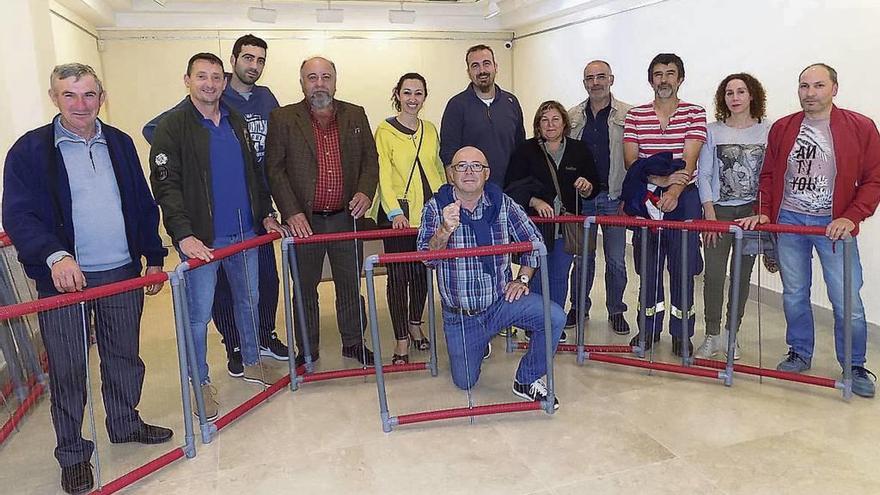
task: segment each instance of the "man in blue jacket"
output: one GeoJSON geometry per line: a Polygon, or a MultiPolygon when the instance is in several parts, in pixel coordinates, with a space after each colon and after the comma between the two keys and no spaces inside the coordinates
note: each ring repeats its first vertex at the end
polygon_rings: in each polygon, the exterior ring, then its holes
{"type": "Polygon", "coordinates": [[[471,82],[466,89],[449,100],[443,114],[441,124],[441,160],[448,166],[455,152],[466,146],[476,147],[487,157],[491,173],[489,180],[503,187],[510,158],[517,146],[525,140],[522,109],[516,97],[495,84],[497,69],[493,51],[488,45],[477,45],[468,49],[466,55],[467,71],[471,82]]]}
{"type": "MultiPolygon", "coordinates": [[[[167,250],[163,248],[158,233],[158,208],[148,189],[132,139],[121,131],[96,119],[104,97],[101,83],[91,66],[74,63],[56,66],[51,74],[49,95],[60,112],[51,123],[24,134],[8,152],[5,163],[2,208],[3,225],[17,249],[27,275],[35,280],[40,298],[81,290],[140,276],[142,258],[146,258],[146,274],[160,273],[167,250]]],[[[171,438],[172,430],[143,423],[137,410],[146,369],[139,355],[140,319],[143,307],[143,291],[137,290],[87,302],[88,316],[83,316],[77,304],[39,313],[41,335],[48,355],[52,416],[57,442],[55,455],[62,469],[61,486],[67,493],[85,493],[94,486],[90,461],[95,445],[81,437],[86,391],[86,356],[84,318],[94,314],[101,372],[106,425],[112,443],[136,442],[148,444],[163,443],[171,438]]],[[[161,283],[145,287],[147,295],[155,294],[163,287],[161,283]]]]}
{"type": "MultiPolygon", "coordinates": [[[[222,95],[222,102],[241,114],[245,118],[256,155],[256,164],[265,180],[264,158],[266,137],[270,112],[280,106],[270,88],[256,84],[265,68],[267,53],[267,43],[261,38],[248,34],[237,39],[234,43],[230,60],[232,72],[226,76],[227,83],[222,95]]],[[[258,318],[259,346],[261,355],[284,361],[288,359],[288,348],[277,336],[275,328],[279,291],[279,282],[274,247],[271,243],[258,247],[259,269],[259,291],[258,318]]],[[[227,369],[230,376],[241,377],[244,372],[239,340],[232,309],[232,294],[224,268],[219,268],[212,315],[216,326],[223,339],[227,354],[227,369]]],[[[169,110],[147,123],[142,132],[147,141],[152,144],[153,133],[160,120],[168,114],[169,110]]],[[[185,98],[172,110],[182,108],[186,102],[185,98]]],[[[261,229],[258,234],[266,234],[261,229]]]]}

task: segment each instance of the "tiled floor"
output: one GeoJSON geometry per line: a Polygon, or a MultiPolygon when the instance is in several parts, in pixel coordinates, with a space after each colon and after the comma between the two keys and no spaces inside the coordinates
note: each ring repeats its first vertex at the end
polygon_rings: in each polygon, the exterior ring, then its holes
{"type": "MultiPolygon", "coordinates": [[[[296,392],[282,391],[248,415],[224,429],[210,445],[198,445],[198,457],[178,461],[125,490],[129,494],[315,493],[320,494],[547,494],[616,493],[785,494],[880,493],[880,473],[872,456],[880,436],[878,401],[855,398],[847,404],[835,390],[738,375],[731,389],[713,381],[593,362],[578,367],[571,354],[557,356],[556,375],[561,407],[554,416],[533,412],[403,426],[388,435],[381,431],[374,379],[360,378],[305,384],[296,392]]],[[[142,344],[148,375],[140,410],[145,420],[174,427],[176,446],[182,441],[179,383],[168,288],[147,303],[142,344]]],[[[47,399],[43,401],[0,451],[0,486],[36,494],[60,492],[47,399]]],[[[452,386],[441,345],[441,375],[433,379],[426,371],[388,376],[388,393],[392,414],[468,405],[466,394],[452,386]]],[[[516,400],[509,388],[519,354],[504,354],[499,338],[472,398],[478,404],[516,400]]],[[[99,408],[96,415],[103,480],[109,480],[172,448],[163,446],[108,445],[99,408]]],[[[225,376],[222,346],[212,330],[210,358],[224,413],[258,391],[256,387],[225,376]]],[[[357,364],[339,356],[331,287],[323,287],[323,340],[319,370],[357,364]]],[[[784,321],[778,308],[762,307],[762,365],[772,368],[784,352],[784,321]]],[[[813,374],[837,377],[840,369],[834,360],[828,315],[819,315],[813,374]]],[[[757,303],[750,301],[742,331],[743,363],[758,364],[757,303]]],[[[608,329],[600,296],[587,327],[589,342],[625,343],[629,338],[617,336],[608,329]]],[[[377,280],[386,362],[391,352],[382,276],[377,280]]],[[[672,361],[669,336],[665,333],[653,359],[672,361]]],[[[626,300],[635,308],[637,279],[631,274],[626,300]]],[[[877,348],[870,346],[868,365],[879,362],[877,348]]],[[[699,319],[694,344],[700,344],[703,325],[699,319]]],[[[593,294],[605,293],[600,276],[593,294]]],[[[702,299],[698,283],[698,315],[702,299]]]]}

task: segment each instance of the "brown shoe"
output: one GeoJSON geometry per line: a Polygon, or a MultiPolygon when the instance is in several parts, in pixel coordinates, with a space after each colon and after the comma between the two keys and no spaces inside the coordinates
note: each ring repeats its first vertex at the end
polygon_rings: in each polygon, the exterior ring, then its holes
{"type": "MultiPolygon", "coordinates": [[[[205,415],[207,421],[213,421],[219,416],[219,404],[217,400],[217,391],[215,387],[209,383],[201,385],[202,394],[205,406],[205,415]]],[[[193,398],[194,409],[193,407],[194,415],[198,416],[198,402],[193,398]]]]}
{"type": "Polygon", "coordinates": [[[284,374],[272,366],[262,365],[259,363],[252,365],[245,365],[243,375],[241,378],[245,381],[262,385],[266,387],[270,386],[283,378],[284,374]]]}

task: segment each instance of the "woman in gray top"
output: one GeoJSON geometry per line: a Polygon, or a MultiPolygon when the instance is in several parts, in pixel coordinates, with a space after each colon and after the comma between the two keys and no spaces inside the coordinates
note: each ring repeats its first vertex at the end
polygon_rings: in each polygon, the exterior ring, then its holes
{"type": "MultiPolygon", "coordinates": [[[[745,72],[726,76],[718,86],[715,97],[716,121],[707,126],[707,141],[700,153],[698,165],[698,187],[706,220],[728,221],[751,215],[757,198],[758,180],[763,161],[770,125],[765,119],[765,90],[757,79],[745,72]]],[[[727,339],[721,337],[721,322],[725,280],[731,256],[732,236],[708,233],[704,235],[705,245],[704,305],[706,328],[705,340],[694,353],[697,358],[710,358],[725,352],[727,339]]],[[[728,296],[727,325],[729,331],[731,316],[730,297],[735,289],[740,291],[738,314],[742,317],[749,290],[750,277],[756,256],[743,254],[742,259],[742,275],[738,288],[731,285],[728,296]]],[[[739,347],[737,343],[734,359],[739,359],[739,347]]]]}

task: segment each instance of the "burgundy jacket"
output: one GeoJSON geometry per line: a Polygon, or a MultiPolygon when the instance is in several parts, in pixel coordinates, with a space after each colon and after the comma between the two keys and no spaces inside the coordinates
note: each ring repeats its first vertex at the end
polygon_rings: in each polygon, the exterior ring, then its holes
{"type": "MultiPolygon", "coordinates": [[[[843,217],[850,219],[856,226],[852,233],[857,235],[860,222],[873,215],[880,201],[880,135],[874,122],[862,114],[832,106],[830,123],[836,162],[836,173],[832,203],[832,219],[843,217]]],[[[804,118],[804,111],[778,119],[771,127],[764,162],[759,181],[759,199],[758,213],[767,215],[773,223],[777,220],[784,193],[787,162],[804,118]]]]}

